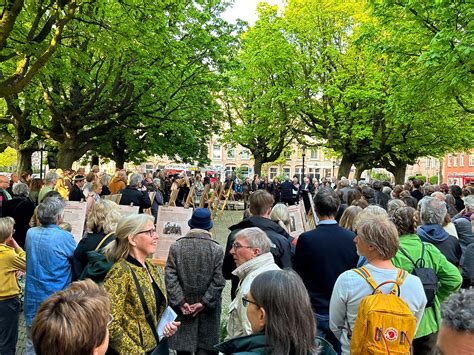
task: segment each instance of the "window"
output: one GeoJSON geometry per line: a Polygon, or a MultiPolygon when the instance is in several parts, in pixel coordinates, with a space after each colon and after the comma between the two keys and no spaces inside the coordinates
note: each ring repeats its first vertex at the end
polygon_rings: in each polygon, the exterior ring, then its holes
{"type": "Polygon", "coordinates": [[[451,167],[452,165],[452,157],[453,159],[452,154],[448,154],[448,167],[451,167]]]}
{"type": "Polygon", "coordinates": [[[235,159],[236,155],[236,149],[234,148],[229,148],[227,151],[227,158],[230,159],[235,159]]]}
{"type": "Polygon", "coordinates": [[[464,167],[464,155],[462,152],[459,157],[459,165],[460,167],[464,167]]]}
{"type": "Polygon", "coordinates": [[[226,178],[229,173],[232,176],[234,176],[234,171],[235,173],[236,167],[234,166],[226,166],[225,171],[225,176],[226,178]]]}
{"type": "Polygon", "coordinates": [[[287,175],[288,176],[291,178],[291,168],[287,167],[284,167],[283,170],[283,174],[285,179],[287,175]]]}
{"type": "Polygon", "coordinates": [[[309,168],[309,173],[307,174],[310,178],[312,180],[313,178],[317,178],[319,182],[320,176],[320,169],[318,168],[309,168]]]}
{"type": "Polygon", "coordinates": [[[212,158],[215,159],[222,159],[222,146],[219,144],[214,144],[213,147],[213,151],[212,158]]]}
{"type": "Polygon", "coordinates": [[[311,149],[311,160],[317,160],[318,158],[318,150],[316,149],[311,149]]]}
{"type": "Polygon", "coordinates": [[[431,158],[431,166],[432,168],[436,168],[437,166],[437,159],[433,158],[431,158]]]}
{"type": "Polygon", "coordinates": [[[240,153],[241,155],[241,159],[245,160],[249,160],[250,158],[250,153],[249,151],[245,149],[246,150],[244,150],[240,153]]]}
{"type": "Polygon", "coordinates": [[[269,180],[273,180],[274,177],[278,176],[278,168],[276,167],[270,167],[269,170],[269,175],[268,173],[269,179],[269,180]]]}
{"type": "Polygon", "coordinates": [[[474,166],[474,155],[470,155],[469,158],[469,166],[474,166]]]}
{"type": "Polygon", "coordinates": [[[154,172],[154,168],[153,164],[145,164],[145,169],[146,173],[152,173],[154,172]]]}
{"type": "Polygon", "coordinates": [[[240,171],[243,177],[245,178],[249,176],[249,170],[248,166],[241,166],[240,169],[240,171]]]}
{"type": "Polygon", "coordinates": [[[303,174],[302,167],[296,167],[296,169],[294,170],[296,170],[295,174],[297,177],[299,182],[301,183],[303,180],[303,174]]]}
{"type": "Polygon", "coordinates": [[[456,167],[458,166],[458,157],[456,154],[453,158],[453,166],[456,167]]]}

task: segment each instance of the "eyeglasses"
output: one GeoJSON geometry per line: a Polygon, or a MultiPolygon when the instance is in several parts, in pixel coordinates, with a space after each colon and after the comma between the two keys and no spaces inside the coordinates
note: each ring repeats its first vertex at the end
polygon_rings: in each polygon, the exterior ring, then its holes
{"type": "Polygon", "coordinates": [[[138,232],[137,235],[140,234],[144,233],[148,233],[150,237],[153,237],[153,234],[157,233],[156,232],[156,228],[154,228],[147,230],[138,232]]]}
{"type": "Polygon", "coordinates": [[[109,318],[107,323],[107,327],[108,327],[110,326],[114,319],[114,317],[110,314],[109,313],[109,318]]]}
{"type": "Polygon", "coordinates": [[[244,307],[247,307],[249,303],[256,305],[259,309],[260,308],[260,304],[259,306],[256,302],[250,300],[244,296],[242,298],[242,303],[244,307]]]}
{"type": "Polygon", "coordinates": [[[254,247],[248,246],[243,246],[237,243],[233,243],[232,245],[232,249],[233,248],[236,250],[240,248],[247,248],[254,249],[254,247]]]}

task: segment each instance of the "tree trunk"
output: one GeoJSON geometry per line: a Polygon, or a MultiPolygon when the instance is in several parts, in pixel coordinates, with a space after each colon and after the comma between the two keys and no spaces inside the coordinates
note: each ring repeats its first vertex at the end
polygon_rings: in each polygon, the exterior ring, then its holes
{"type": "Polygon", "coordinates": [[[257,175],[261,176],[261,171],[263,163],[261,157],[257,156],[257,157],[254,156],[255,161],[254,162],[254,175],[255,175],[259,174],[257,175]]]}
{"type": "Polygon", "coordinates": [[[32,169],[32,162],[31,157],[34,150],[30,149],[25,149],[21,150],[17,150],[17,173],[20,175],[24,173],[32,174],[33,170],[32,169]]]}
{"type": "Polygon", "coordinates": [[[99,157],[97,156],[92,156],[91,161],[91,167],[95,165],[99,165],[99,157]]]}
{"type": "Polygon", "coordinates": [[[71,169],[73,164],[76,159],[76,153],[74,150],[67,148],[60,147],[60,149],[57,155],[57,164],[59,168],[64,169],[71,169]]]}
{"type": "Polygon", "coordinates": [[[394,175],[396,184],[403,184],[405,181],[405,176],[407,167],[407,163],[399,162],[401,163],[397,163],[397,165],[386,168],[394,175]]]}
{"type": "Polygon", "coordinates": [[[362,173],[366,170],[366,166],[363,164],[356,164],[356,169],[354,178],[358,181],[362,178],[361,177],[362,173]]]}
{"type": "Polygon", "coordinates": [[[343,177],[348,177],[350,173],[351,168],[353,163],[351,158],[349,155],[345,154],[343,156],[340,164],[339,167],[337,178],[340,179],[343,177]]]}

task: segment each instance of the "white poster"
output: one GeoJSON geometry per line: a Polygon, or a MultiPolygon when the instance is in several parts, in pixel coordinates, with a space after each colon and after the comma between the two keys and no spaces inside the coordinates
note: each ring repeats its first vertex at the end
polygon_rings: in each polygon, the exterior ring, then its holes
{"type": "Polygon", "coordinates": [[[193,208],[175,207],[170,207],[160,206],[158,210],[156,226],[156,230],[159,236],[157,247],[153,257],[155,259],[166,261],[167,259],[170,247],[176,240],[186,235],[190,228],[187,223],[192,218],[193,208]]]}
{"type": "Polygon", "coordinates": [[[119,205],[120,212],[123,217],[124,217],[135,214],[139,214],[139,206],[133,206],[123,205],[119,205]]]}
{"type": "Polygon", "coordinates": [[[84,232],[85,221],[86,217],[86,202],[66,201],[65,209],[64,212],[63,221],[69,223],[72,227],[72,233],[77,243],[81,240],[84,232]]]}
{"type": "Polygon", "coordinates": [[[289,234],[293,237],[298,239],[299,235],[305,232],[303,219],[302,218],[301,210],[299,205],[291,205],[293,206],[288,206],[288,209],[290,217],[290,227],[289,234]]]}

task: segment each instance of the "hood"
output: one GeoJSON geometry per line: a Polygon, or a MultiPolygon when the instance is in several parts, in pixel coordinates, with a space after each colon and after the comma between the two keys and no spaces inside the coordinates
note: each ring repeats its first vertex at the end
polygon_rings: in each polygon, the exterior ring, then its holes
{"type": "Polygon", "coordinates": [[[229,230],[233,231],[252,227],[257,227],[265,231],[271,230],[287,238],[291,237],[280,225],[273,221],[267,218],[258,216],[252,216],[243,220],[237,224],[230,227],[229,226],[229,230]]]}
{"type": "Polygon", "coordinates": [[[448,239],[449,235],[440,224],[427,224],[421,226],[417,228],[417,233],[422,241],[427,242],[434,244],[440,243],[448,239]]]}

